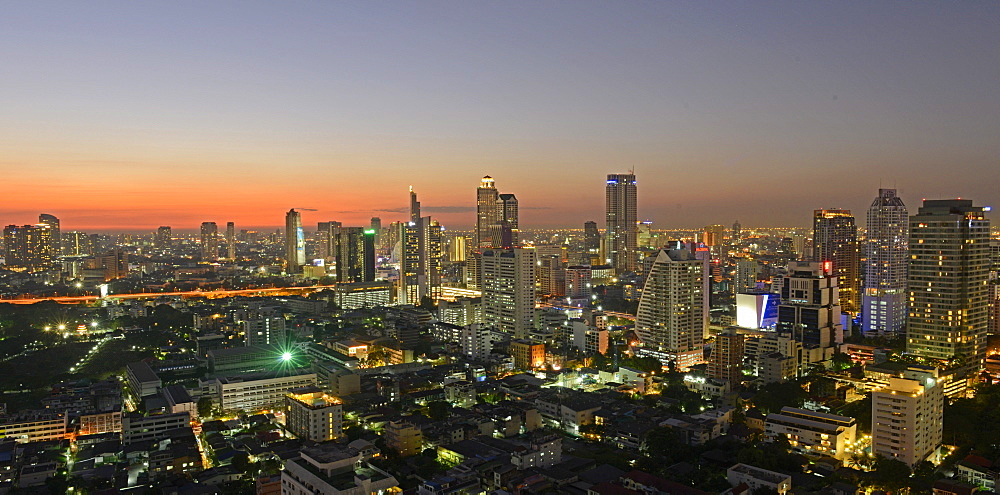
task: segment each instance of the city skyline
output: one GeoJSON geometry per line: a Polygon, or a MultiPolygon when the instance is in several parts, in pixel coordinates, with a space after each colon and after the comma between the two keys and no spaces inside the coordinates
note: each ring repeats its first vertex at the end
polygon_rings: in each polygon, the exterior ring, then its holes
{"type": "Polygon", "coordinates": [[[997,166],[1000,103],[991,84],[1000,78],[1000,34],[989,21],[1000,15],[1000,4],[921,5],[905,4],[635,4],[626,9],[586,2],[571,10],[538,4],[458,5],[448,3],[364,5],[241,6],[237,4],[80,6],[72,3],[44,2],[12,7],[0,22],[8,107],[0,118],[0,149],[9,184],[0,213],[5,224],[29,224],[43,211],[61,218],[67,230],[153,230],[161,224],[192,230],[206,220],[252,227],[281,226],[281,212],[304,206],[347,225],[365,225],[372,215],[389,221],[406,219],[406,186],[420,192],[425,211],[449,227],[466,230],[476,223],[472,186],[489,174],[518,195],[522,229],[578,225],[603,218],[601,177],[634,169],[639,181],[638,218],[665,230],[739,221],[748,226],[808,226],[811,210],[835,208],[863,211],[878,188],[895,188],[908,205],[925,199],[970,198],[983,205],[1000,204],[1000,194],[989,180],[997,166]]]}

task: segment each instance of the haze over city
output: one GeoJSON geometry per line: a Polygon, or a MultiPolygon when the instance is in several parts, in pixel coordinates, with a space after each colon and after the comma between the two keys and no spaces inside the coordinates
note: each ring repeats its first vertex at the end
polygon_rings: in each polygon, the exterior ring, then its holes
{"type": "Polygon", "coordinates": [[[13,225],[33,222],[40,210],[58,215],[68,229],[149,230],[161,225],[194,230],[202,221],[234,221],[241,226],[278,226],[289,207],[310,208],[305,223],[326,220],[365,225],[372,215],[391,221],[405,218],[407,186],[419,191],[426,211],[450,228],[469,228],[475,221],[474,189],[483,174],[495,176],[499,188],[519,195],[522,227],[581,226],[586,220],[603,220],[604,175],[635,169],[639,188],[638,215],[658,228],[685,228],[739,220],[746,225],[809,226],[811,210],[833,207],[863,210],[879,187],[895,187],[909,205],[926,198],[968,197],[983,205],[1000,205],[996,179],[1000,152],[999,45],[1000,4],[989,2],[918,4],[902,2],[772,3],[765,5],[681,2],[614,4],[596,2],[472,4],[449,2],[363,4],[218,2],[167,4],[35,2],[8,6],[0,20],[0,52],[5,109],[0,116],[0,164],[8,175],[0,216],[13,225]]]}

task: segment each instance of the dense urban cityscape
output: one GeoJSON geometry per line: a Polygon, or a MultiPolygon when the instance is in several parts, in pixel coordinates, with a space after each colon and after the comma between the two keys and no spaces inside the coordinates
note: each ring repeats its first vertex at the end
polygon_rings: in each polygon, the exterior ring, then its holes
{"type": "Polygon", "coordinates": [[[309,213],[293,208],[285,213],[284,228],[264,232],[208,221],[193,235],[175,233],[172,225],[142,234],[100,234],[66,229],[56,215],[41,213],[37,223],[4,227],[1,380],[4,401],[0,466],[3,489],[85,493],[540,493],[623,494],[931,492],[964,493],[996,487],[1000,432],[993,420],[1000,391],[1000,242],[982,206],[969,199],[922,200],[914,209],[891,189],[879,189],[867,212],[816,208],[811,229],[709,225],[693,231],[662,231],[637,216],[641,182],[633,172],[606,175],[606,217],[565,230],[521,230],[517,194],[501,192],[502,180],[484,176],[475,191],[476,224],[472,230],[450,230],[422,212],[417,190],[409,189],[408,219],[354,226],[314,217],[315,229],[305,227],[309,213]]]}

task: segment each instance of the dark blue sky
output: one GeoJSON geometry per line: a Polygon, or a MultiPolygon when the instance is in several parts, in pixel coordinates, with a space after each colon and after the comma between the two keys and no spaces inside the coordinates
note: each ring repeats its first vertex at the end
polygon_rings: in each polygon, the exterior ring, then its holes
{"type": "Polygon", "coordinates": [[[234,220],[243,225],[279,224],[289,206],[318,208],[315,219],[360,223],[373,214],[396,220],[411,183],[447,226],[464,227],[473,224],[474,190],[482,174],[494,175],[501,191],[518,194],[526,226],[579,225],[590,218],[603,223],[603,175],[635,168],[639,180],[640,214],[662,229],[741,221],[746,225],[808,225],[812,208],[866,208],[880,185],[896,185],[912,211],[923,197],[965,197],[1000,206],[1000,2],[449,2],[24,2],[7,4],[0,19],[0,95],[0,162],[13,192],[0,203],[0,221],[25,223],[42,210],[59,215],[70,228],[193,226],[205,220],[234,220]]]}

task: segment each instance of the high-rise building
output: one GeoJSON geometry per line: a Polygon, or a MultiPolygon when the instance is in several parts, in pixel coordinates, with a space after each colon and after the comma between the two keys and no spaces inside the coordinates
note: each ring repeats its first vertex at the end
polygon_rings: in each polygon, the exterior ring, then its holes
{"type": "Polygon", "coordinates": [[[400,304],[410,304],[419,305],[423,297],[430,297],[440,289],[441,281],[440,267],[442,254],[442,227],[430,217],[423,217],[414,222],[402,223],[398,225],[400,275],[397,284],[397,294],[396,301],[400,304]]]}
{"type": "Polygon", "coordinates": [[[635,174],[611,174],[607,175],[606,196],[606,232],[608,247],[608,256],[616,274],[636,270],[637,227],[636,184],[635,174]]]}
{"type": "Polygon", "coordinates": [[[282,316],[273,314],[263,313],[250,316],[243,322],[244,328],[245,342],[246,346],[278,345],[286,342],[286,321],[282,316]]]}
{"type": "Polygon", "coordinates": [[[40,214],[38,223],[41,224],[48,225],[50,229],[53,246],[53,256],[58,256],[62,254],[62,241],[60,223],[59,219],[53,215],[49,214],[40,214]]]}
{"type": "Polygon", "coordinates": [[[163,250],[168,250],[172,248],[172,230],[170,226],[160,226],[157,230],[155,238],[155,243],[157,248],[163,250]]]}
{"type": "Polygon", "coordinates": [[[867,334],[892,336],[904,334],[907,310],[908,223],[908,211],[900,198],[896,197],[896,189],[880,189],[878,197],[874,200],[867,213],[867,232],[865,244],[865,272],[861,311],[863,332],[867,334]]]}
{"type": "Polygon", "coordinates": [[[499,221],[498,210],[499,194],[495,186],[494,179],[489,176],[484,176],[477,190],[477,212],[476,235],[476,247],[492,247],[490,227],[499,221]]]}
{"type": "Polygon", "coordinates": [[[482,252],[482,279],[481,283],[483,311],[483,322],[486,327],[510,334],[515,338],[525,338],[534,326],[535,300],[535,272],[536,258],[534,249],[513,248],[515,249],[489,249],[482,252]]]}
{"type": "Polygon", "coordinates": [[[202,222],[200,232],[201,254],[202,261],[213,262],[218,260],[219,241],[218,236],[218,225],[214,222],[202,222]]]}
{"type": "Polygon", "coordinates": [[[600,238],[601,236],[596,221],[588,221],[584,223],[584,236],[583,247],[586,252],[592,255],[596,255],[600,248],[600,238]]]}
{"type": "Polygon", "coordinates": [[[20,225],[9,225],[4,228],[5,264],[7,269],[15,271],[37,272],[52,269],[56,254],[52,230],[49,224],[20,225]]]}
{"type": "Polygon", "coordinates": [[[725,226],[716,224],[704,227],[704,238],[703,243],[711,248],[722,244],[725,231],[725,226]]]}
{"type": "Polygon", "coordinates": [[[831,261],[839,288],[840,303],[842,310],[856,316],[860,308],[860,278],[859,273],[860,257],[855,219],[850,210],[836,209],[814,210],[813,227],[813,261],[824,262],[831,261]]]}
{"type": "Polygon", "coordinates": [[[286,412],[286,428],[299,438],[313,442],[322,442],[330,440],[337,440],[343,437],[343,425],[342,401],[338,398],[329,395],[318,387],[310,386],[289,391],[285,398],[286,412]]]}
{"type": "Polygon", "coordinates": [[[417,222],[421,217],[421,210],[420,203],[417,199],[417,195],[412,186],[411,185],[409,189],[410,197],[410,208],[409,206],[410,220],[412,222],[417,222]]]}
{"type": "Polygon", "coordinates": [[[984,207],[973,206],[972,200],[926,200],[909,222],[909,311],[907,323],[907,352],[927,358],[947,360],[957,357],[962,358],[966,364],[981,364],[985,361],[988,301],[989,251],[990,222],[984,215],[984,207]]]}
{"type": "Polygon", "coordinates": [[[912,467],[929,457],[942,444],[943,430],[943,407],[944,401],[943,386],[936,371],[911,369],[903,372],[903,377],[890,377],[888,386],[872,392],[872,454],[901,461],[912,467]]]}
{"type": "Polygon", "coordinates": [[[285,231],[285,246],[286,250],[285,259],[285,272],[289,274],[296,274],[301,273],[302,267],[306,263],[305,250],[305,240],[302,225],[301,213],[291,208],[286,214],[285,231]]]}
{"type": "Polygon", "coordinates": [[[636,332],[645,346],[663,352],[667,360],[677,363],[690,361],[688,354],[701,352],[709,322],[708,286],[708,274],[705,260],[699,259],[686,249],[660,250],[648,274],[640,299],[636,321],[636,332]]]}
{"type": "Polygon", "coordinates": [[[565,269],[565,296],[572,302],[580,301],[585,304],[590,301],[592,292],[592,269],[590,265],[575,265],[569,266],[565,269]]]}
{"type": "MultiPolygon", "coordinates": [[[[519,225],[518,202],[514,194],[508,193],[499,194],[497,206],[498,210],[497,215],[498,219],[497,223],[505,226],[504,232],[506,233],[506,228],[509,228],[511,237],[509,247],[515,247],[519,245],[519,225]]],[[[509,246],[493,246],[504,248],[509,246]]]]}
{"type": "Polygon", "coordinates": [[[816,353],[815,357],[803,362],[817,362],[832,356],[836,344],[843,342],[843,326],[841,320],[841,309],[839,299],[838,280],[833,271],[832,262],[792,262],[788,267],[788,274],[782,278],[780,288],[781,302],[778,308],[777,333],[789,335],[795,340],[802,343],[803,347],[816,353]]]}
{"type": "Polygon", "coordinates": [[[719,333],[716,337],[712,348],[707,371],[709,377],[730,382],[734,386],[739,384],[743,377],[743,366],[745,337],[731,327],[719,333]]]}
{"type": "Polygon", "coordinates": [[[342,222],[329,221],[327,222],[318,222],[317,227],[317,233],[315,238],[316,244],[316,256],[327,261],[332,261],[335,257],[337,237],[342,227],[342,222]]]}
{"type": "Polygon", "coordinates": [[[756,284],[760,266],[757,261],[749,258],[737,258],[736,263],[735,276],[733,282],[733,292],[737,294],[746,293],[756,289],[756,284]]]}
{"type": "Polygon", "coordinates": [[[336,277],[338,282],[369,282],[375,280],[375,249],[374,245],[375,231],[369,228],[353,227],[339,228],[339,232],[336,238],[336,277]]]}
{"type": "Polygon", "coordinates": [[[63,253],[70,256],[77,255],[85,255],[94,254],[92,238],[86,233],[77,231],[71,231],[62,234],[63,244],[63,253]]]}
{"type": "Polygon", "coordinates": [[[466,262],[467,253],[467,239],[463,236],[455,236],[450,238],[448,245],[449,251],[449,261],[454,262],[466,262]]]}
{"type": "Polygon", "coordinates": [[[381,245],[382,237],[382,222],[380,217],[372,217],[370,221],[370,230],[374,230],[374,240],[376,248],[379,249],[381,245]]]}
{"type": "Polygon", "coordinates": [[[235,260],[236,256],[236,241],[235,226],[234,222],[227,222],[225,238],[227,246],[227,259],[231,260],[235,260]]]}
{"type": "Polygon", "coordinates": [[[732,241],[734,244],[738,242],[742,239],[741,234],[742,236],[742,224],[737,219],[732,226],[732,241]]]}

